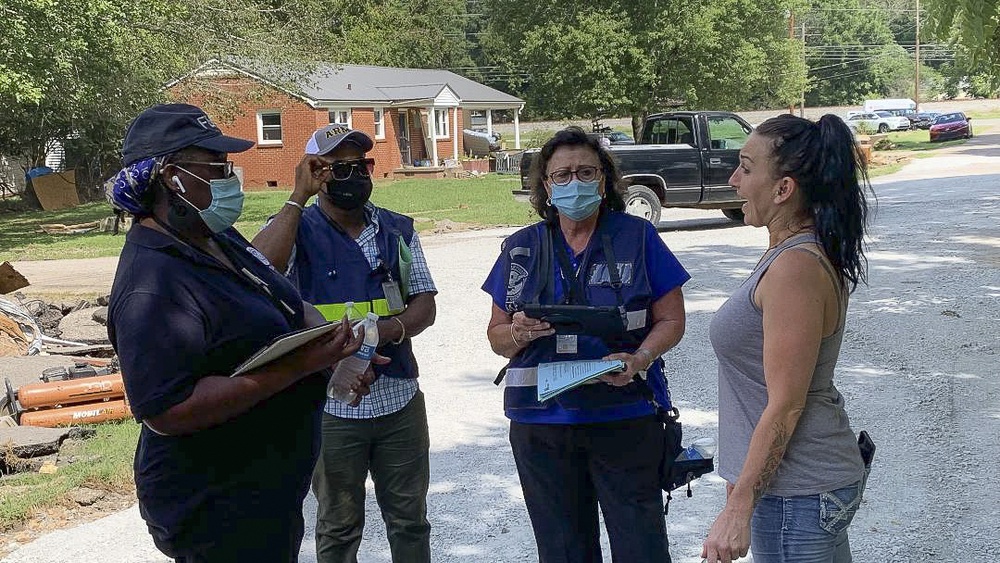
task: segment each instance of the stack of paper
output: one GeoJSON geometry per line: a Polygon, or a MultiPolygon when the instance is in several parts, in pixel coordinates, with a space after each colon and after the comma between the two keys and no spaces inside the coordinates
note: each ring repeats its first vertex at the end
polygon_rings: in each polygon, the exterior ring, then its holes
{"type": "Polygon", "coordinates": [[[544,401],[602,375],[624,370],[625,366],[624,362],[620,360],[582,360],[560,362],[540,363],[537,368],[538,397],[539,401],[544,401]]]}

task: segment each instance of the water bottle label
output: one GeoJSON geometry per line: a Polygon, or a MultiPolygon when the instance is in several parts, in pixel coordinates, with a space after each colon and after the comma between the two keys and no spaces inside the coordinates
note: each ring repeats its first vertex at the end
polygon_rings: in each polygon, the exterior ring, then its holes
{"type": "Polygon", "coordinates": [[[371,344],[363,343],[359,349],[354,355],[359,358],[366,360],[370,360],[373,356],[376,350],[376,346],[371,344]]]}

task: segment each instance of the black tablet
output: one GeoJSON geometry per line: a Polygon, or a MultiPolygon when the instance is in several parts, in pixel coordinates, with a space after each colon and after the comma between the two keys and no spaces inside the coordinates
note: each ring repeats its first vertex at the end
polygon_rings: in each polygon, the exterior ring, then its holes
{"type": "Polygon", "coordinates": [[[533,304],[526,304],[523,310],[526,316],[548,322],[555,330],[556,334],[570,334],[606,337],[621,335],[626,330],[624,320],[618,308],[614,306],[549,305],[533,304]]]}

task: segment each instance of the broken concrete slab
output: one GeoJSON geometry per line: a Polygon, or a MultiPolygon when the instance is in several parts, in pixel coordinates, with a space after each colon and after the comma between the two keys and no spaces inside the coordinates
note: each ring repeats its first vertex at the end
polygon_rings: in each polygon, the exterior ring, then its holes
{"type": "Polygon", "coordinates": [[[12,428],[0,428],[0,450],[9,451],[19,458],[32,458],[57,453],[62,443],[69,435],[69,428],[46,428],[26,426],[20,426],[12,428]]]}
{"type": "Polygon", "coordinates": [[[60,339],[91,344],[108,343],[107,328],[93,319],[93,309],[83,308],[67,314],[59,323],[60,339]]]}
{"type": "Polygon", "coordinates": [[[92,320],[102,325],[107,325],[108,307],[102,306],[92,309],[92,320]]]}
{"type": "Polygon", "coordinates": [[[99,490],[85,487],[80,487],[69,492],[69,499],[82,506],[88,506],[92,505],[106,496],[106,491],[99,490]]]}
{"type": "Polygon", "coordinates": [[[25,356],[5,358],[0,358],[0,387],[4,380],[9,379],[14,390],[23,385],[41,382],[40,377],[44,369],[56,367],[73,367],[80,358],[58,355],[50,355],[46,356],[25,356]]]}

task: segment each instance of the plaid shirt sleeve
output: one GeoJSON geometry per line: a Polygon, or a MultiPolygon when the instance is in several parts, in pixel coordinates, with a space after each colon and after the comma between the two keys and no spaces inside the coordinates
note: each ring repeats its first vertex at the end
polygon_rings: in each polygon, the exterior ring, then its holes
{"type": "Polygon", "coordinates": [[[409,295],[413,295],[430,292],[437,293],[436,287],[433,282],[419,238],[415,231],[410,242],[409,247],[412,257],[412,261],[409,279],[407,281],[407,289],[409,295]]]}

